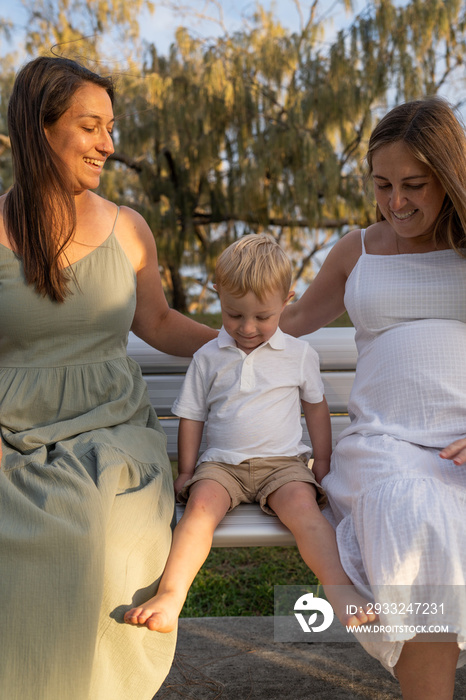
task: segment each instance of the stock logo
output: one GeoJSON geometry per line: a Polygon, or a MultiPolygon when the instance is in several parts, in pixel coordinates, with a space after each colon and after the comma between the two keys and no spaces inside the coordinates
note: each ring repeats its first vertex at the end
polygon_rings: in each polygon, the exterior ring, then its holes
{"type": "Polygon", "coordinates": [[[299,612],[295,612],[295,616],[304,632],[321,632],[327,629],[332,624],[334,617],[334,613],[332,607],[329,602],[322,598],[314,598],[314,594],[311,592],[303,595],[297,600],[294,606],[294,610],[299,612]],[[314,626],[317,619],[317,612],[323,613],[323,621],[319,626],[314,626]],[[309,614],[307,622],[302,612],[309,614]]]}

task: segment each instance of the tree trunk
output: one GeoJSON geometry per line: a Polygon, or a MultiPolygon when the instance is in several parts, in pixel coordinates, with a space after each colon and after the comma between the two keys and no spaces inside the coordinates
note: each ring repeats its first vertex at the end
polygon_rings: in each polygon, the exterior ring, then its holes
{"type": "Polygon", "coordinates": [[[182,277],[179,272],[179,268],[169,264],[169,269],[171,278],[172,296],[172,307],[176,310],[182,313],[187,313],[187,300],[182,277]]]}

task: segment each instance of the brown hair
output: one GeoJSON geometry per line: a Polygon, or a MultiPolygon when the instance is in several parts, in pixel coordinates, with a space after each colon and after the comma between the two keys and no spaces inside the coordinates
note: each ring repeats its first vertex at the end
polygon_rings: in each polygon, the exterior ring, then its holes
{"type": "Polygon", "coordinates": [[[87,82],[105,88],[113,104],[114,95],[113,82],[110,77],[102,77],[69,59],[54,57],[40,57],[25,65],[16,77],[8,108],[8,123],[14,170],[14,185],[7,195],[4,212],[4,219],[8,237],[15,251],[22,259],[25,277],[28,284],[34,285],[39,293],[57,301],[64,301],[67,291],[67,276],[60,264],[60,256],[73,235],[76,224],[76,215],[73,195],[58,168],[55,155],[48,142],[44,129],[54,124],[68,108],[75,92],[87,82]]]}
{"type": "Polygon", "coordinates": [[[292,279],[292,271],[291,264],[286,254],[273,237],[265,233],[251,234],[244,236],[224,250],[217,260],[215,275],[215,281],[219,291],[224,290],[239,298],[252,291],[258,299],[262,300],[267,293],[279,290],[285,299],[289,293],[292,279]]]}
{"type": "MultiPolygon", "coordinates": [[[[457,118],[448,102],[440,97],[435,96],[405,103],[396,107],[383,117],[372,132],[366,157],[370,176],[372,172],[372,161],[374,153],[381,147],[400,141],[405,143],[415,158],[427,165],[438,179],[446,193],[442,207],[437,219],[434,231],[434,241],[445,243],[460,254],[465,256],[466,240],[466,139],[463,126],[457,118]]],[[[377,221],[384,219],[377,205],[377,221]]]]}

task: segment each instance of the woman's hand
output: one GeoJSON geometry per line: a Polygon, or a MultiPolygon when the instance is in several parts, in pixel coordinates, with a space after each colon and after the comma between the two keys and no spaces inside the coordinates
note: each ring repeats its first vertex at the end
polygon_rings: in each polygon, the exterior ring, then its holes
{"type": "Polygon", "coordinates": [[[451,460],[457,465],[461,465],[466,463],[466,438],[462,438],[452,443],[446,447],[439,453],[440,457],[444,459],[451,460]]]}

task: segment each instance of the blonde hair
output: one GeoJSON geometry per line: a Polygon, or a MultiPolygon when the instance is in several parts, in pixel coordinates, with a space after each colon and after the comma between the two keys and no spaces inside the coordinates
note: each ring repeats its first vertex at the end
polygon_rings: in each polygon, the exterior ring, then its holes
{"type": "MultiPolygon", "coordinates": [[[[370,176],[372,172],[373,155],[381,147],[401,141],[407,146],[415,158],[429,167],[447,193],[437,219],[434,231],[434,241],[444,243],[465,257],[466,239],[466,140],[464,128],[447,101],[436,96],[408,102],[392,109],[375,127],[370,138],[366,159],[370,176]]],[[[384,219],[377,205],[377,221],[384,219]]]]}
{"type": "Polygon", "coordinates": [[[266,294],[279,290],[285,299],[289,293],[292,279],[292,271],[291,264],[287,256],[278,243],[269,234],[262,233],[244,236],[224,250],[217,260],[215,275],[215,280],[218,291],[225,291],[237,297],[241,297],[252,291],[258,299],[263,300],[266,294]]]}

